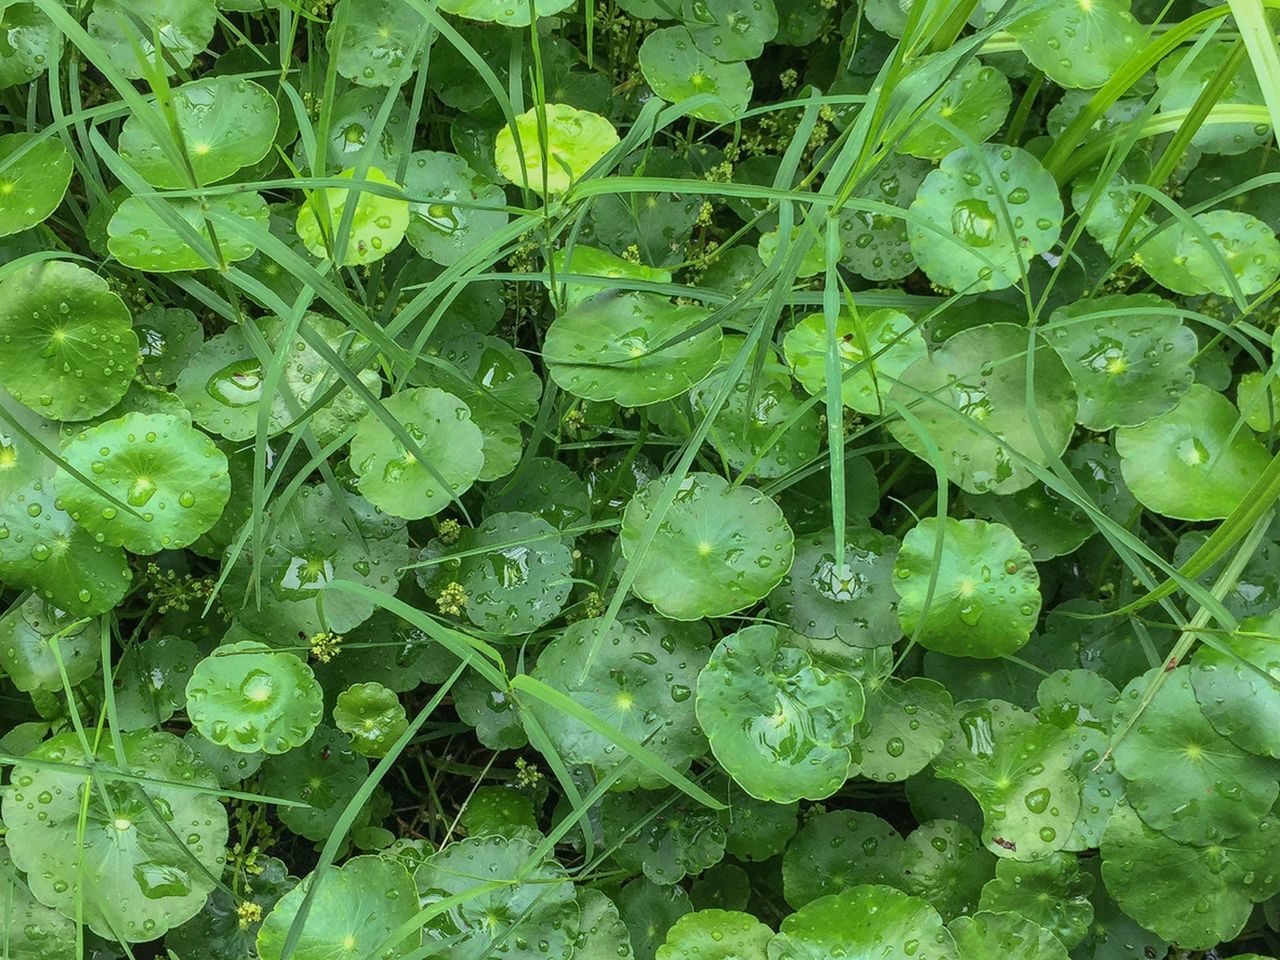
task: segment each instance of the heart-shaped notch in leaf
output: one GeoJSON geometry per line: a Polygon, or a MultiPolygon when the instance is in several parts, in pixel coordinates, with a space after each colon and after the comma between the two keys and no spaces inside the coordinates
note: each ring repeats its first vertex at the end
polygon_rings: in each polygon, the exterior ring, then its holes
{"type": "Polygon", "coordinates": [[[699,676],[696,703],[697,715],[718,761],[745,791],[757,799],[786,803],[802,799],[820,800],[834,793],[847,779],[851,765],[854,733],[865,707],[861,683],[852,675],[822,668],[802,647],[789,642],[783,632],[772,625],[749,626],[720,640],[699,676]]]}

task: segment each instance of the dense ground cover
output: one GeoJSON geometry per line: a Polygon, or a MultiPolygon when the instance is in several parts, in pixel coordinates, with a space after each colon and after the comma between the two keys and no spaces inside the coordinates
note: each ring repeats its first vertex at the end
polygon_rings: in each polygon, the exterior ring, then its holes
{"type": "Polygon", "coordinates": [[[1280,953],[1280,544],[1275,359],[1280,242],[1280,67],[1274,3],[1128,0],[602,0],[0,0],[0,821],[0,956],[300,960],[448,957],[454,960],[1116,959],[1280,953]]]}

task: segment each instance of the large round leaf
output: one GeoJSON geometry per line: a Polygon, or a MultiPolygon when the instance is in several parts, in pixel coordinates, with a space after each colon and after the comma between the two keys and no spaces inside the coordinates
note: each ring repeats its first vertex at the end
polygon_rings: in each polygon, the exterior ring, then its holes
{"type": "Polygon", "coordinates": [[[62,692],[64,677],[70,684],[77,684],[93,676],[99,667],[101,646],[95,628],[36,596],[30,596],[21,603],[11,606],[0,621],[0,665],[18,690],[29,693],[35,691],[62,692]],[[56,655],[53,648],[55,639],[58,645],[56,655]]]}
{"type": "MultiPolygon", "coordinates": [[[[682,768],[705,751],[706,743],[695,714],[693,694],[699,673],[709,654],[710,634],[704,624],[675,622],[643,614],[614,621],[602,635],[597,621],[590,619],[576,622],[541,651],[533,675],[578,702],[599,719],[625,733],[671,765],[682,768]]],[[[561,712],[532,707],[561,757],[571,762],[592,764],[600,776],[626,757],[614,742],[561,712]]],[[[653,790],[665,784],[652,774],[632,766],[617,783],[622,789],[635,785],[653,790]]]]}
{"type": "Polygon", "coordinates": [[[728,63],[755,59],[761,56],[765,44],[774,39],[778,26],[778,13],[773,0],[683,0],[682,17],[699,49],[717,60],[728,63]]]}
{"type": "Polygon", "coordinates": [[[495,142],[494,162],[499,172],[509,180],[539,193],[562,194],[619,143],[618,133],[605,117],[564,104],[548,103],[541,109],[536,107],[516,117],[514,126],[505,126],[498,132],[495,142]]]}
{"type": "Polygon", "coordinates": [[[707,734],[713,752],[727,772],[754,798],[784,803],[802,799],[823,799],[838,790],[848,776],[854,732],[865,708],[861,684],[853,675],[822,669],[805,650],[788,641],[778,627],[754,624],[722,639],[699,675],[696,704],[698,720],[707,734]]]}
{"type": "Polygon", "coordinates": [[[1121,456],[1124,481],[1143,506],[1165,516],[1187,520],[1207,520],[1227,517],[1238,505],[1270,461],[1267,452],[1239,422],[1238,413],[1230,401],[1207,386],[1197,383],[1182,397],[1175,408],[1137,427],[1118,429],[1114,446],[1121,456]]]}
{"type": "Polygon", "coordinates": [[[1127,782],[1126,799],[1147,824],[1179,842],[1200,844],[1217,843],[1251,830],[1277,800],[1279,764],[1272,760],[1252,755],[1219,734],[1200,710],[1192,687],[1190,668],[1181,667],[1164,677],[1164,683],[1129,727],[1152,682],[1163,675],[1159,668],[1135,678],[1122,693],[1113,723],[1115,731],[1128,730],[1114,747],[1115,766],[1127,782]]]}
{"type": "Polygon", "coordinates": [[[901,864],[904,890],[928,901],[946,920],[976,910],[982,887],[992,876],[998,860],[983,847],[977,834],[963,823],[949,819],[936,819],[922,823],[905,840],[901,856],[901,864]]]}
{"type": "MultiPolygon", "coordinates": [[[[356,188],[330,187],[315,191],[299,208],[295,228],[307,251],[317,258],[328,259],[342,246],[341,262],[343,266],[363,265],[378,261],[394,250],[404,238],[409,222],[409,205],[406,200],[361,189],[356,198],[348,232],[338,233],[346,217],[346,206],[356,188]]],[[[370,166],[364,173],[361,181],[396,188],[396,184],[379,169],[370,166]]],[[[354,179],[356,170],[348,169],[336,175],[338,179],[354,179]]]]}
{"type": "Polygon", "coordinates": [[[714,98],[690,110],[690,116],[716,123],[729,122],[746,111],[754,88],[747,64],[740,62],[723,63],[704,52],[685,26],[656,29],[647,35],[638,53],[638,64],[645,80],[658,96],[674,103],[701,96],[714,98]]]}
{"type": "Polygon", "coordinates": [[[691,473],[683,479],[642,555],[640,544],[668,480],[656,479],[639,491],[625,509],[620,537],[623,556],[638,567],[633,584],[634,591],[664,615],[682,621],[729,614],[760,600],[786,575],[793,561],[793,534],[776,502],[745,487],[732,487],[722,478],[711,474],[691,473]]]}
{"type": "Polygon", "coordinates": [[[231,496],[227,457],[206,436],[173,415],[132,413],[81,432],[63,449],[67,463],[96,486],[92,487],[64,471],[58,471],[57,488],[69,514],[97,538],[135,553],[148,554],[188,545],[214,524],[231,496]]]}
{"type": "Polygon", "coordinates": [[[816,900],[785,919],[769,947],[770,960],[828,960],[833,957],[864,958],[879,960],[957,960],[960,956],[938,913],[926,902],[885,885],[867,884],[816,900]]]}
{"type": "Polygon", "coordinates": [[[1199,348],[1193,331],[1183,325],[1172,304],[1151,294],[1117,295],[1075,302],[1054,311],[1044,335],[1066,365],[1076,384],[1079,400],[1078,421],[1091,430],[1104,431],[1113,427],[1138,425],[1173,408],[1190,387],[1193,379],[1192,361],[1199,348]]]}
{"type": "Polygon", "coordinates": [[[796,542],[794,562],[786,576],[769,595],[769,612],[793,630],[817,642],[808,645],[818,656],[839,663],[848,658],[849,647],[874,647],[893,643],[902,635],[896,615],[897,599],[893,586],[893,570],[898,544],[895,539],[868,527],[850,529],[845,536],[844,563],[836,563],[834,537],[830,530],[802,536],[796,542]]]}
{"type": "Polygon", "coordinates": [[[110,253],[127,266],[149,272],[166,273],[216,268],[220,259],[228,263],[244,260],[256,253],[257,245],[252,236],[255,231],[267,232],[269,224],[269,212],[263,196],[253,192],[243,192],[200,199],[144,197],[131,196],[124,200],[109,220],[107,246],[110,253]],[[231,221],[236,227],[214,224],[219,246],[215,252],[209,224],[214,219],[231,221]],[[189,244],[186,231],[195,232],[207,254],[189,244]],[[171,223],[173,219],[185,223],[185,230],[181,231],[171,223]],[[153,204],[164,210],[164,215],[153,204]]]}
{"type": "Polygon", "coordinates": [[[938,169],[926,176],[909,210],[915,216],[906,227],[917,263],[936,284],[967,292],[1003,289],[1018,283],[1029,266],[1029,258],[1048,251],[1057,240],[1064,215],[1056,181],[1033,156],[1020,148],[988,143],[972,149],[963,148],[946,155],[938,169]]]}
{"type": "Polygon", "coordinates": [[[310,894],[309,909],[290,957],[296,960],[331,960],[338,957],[375,957],[386,960],[408,955],[417,945],[416,933],[397,939],[391,936],[414,917],[418,908],[416,892],[407,868],[392,860],[373,856],[355,857],[340,867],[329,866],[320,876],[317,887],[315,874],[311,874],[279,900],[263,922],[256,939],[256,951],[261,960],[280,960],[284,955],[285,944],[305,898],[310,894]]]}
{"type": "Polygon", "coordinates": [[[85,420],[106,412],[123,397],[138,365],[138,340],[132,328],[129,309],[101,276],[88,269],[65,261],[37,261],[8,274],[0,285],[0,380],[15,398],[49,419],[85,420]]]}
{"type": "Polygon", "coordinates": [[[428,35],[427,21],[409,4],[391,0],[342,0],[331,13],[331,22],[344,24],[342,31],[330,27],[326,38],[338,73],[360,85],[381,87],[392,86],[401,75],[406,58],[417,52],[428,35]]]}
{"type": "Polygon", "coordinates": [[[1233,295],[1235,286],[1247,297],[1262,293],[1280,277],[1280,241],[1269,225],[1244,211],[1215,210],[1199,214],[1194,219],[1200,231],[1187,229],[1182,232],[1176,255],[1192,278],[1210,292],[1225,296],[1233,295]],[[1205,244],[1201,230],[1209,242],[1205,244]]]}
{"type": "Polygon", "coordinates": [[[531,2],[520,3],[509,0],[440,0],[440,11],[473,20],[496,23],[509,27],[529,27],[531,14],[537,18],[550,17],[572,6],[573,0],[535,0],[531,2]]]}
{"type": "Polygon", "coordinates": [[[37,138],[36,134],[12,133],[0,137],[0,237],[24,231],[44,221],[56,210],[65,195],[72,173],[72,162],[61,140],[56,137],[37,138]]]}
{"type": "Polygon", "coordinates": [[[11,493],[0,504],[0,577],[11,585],[33,589],[52,606],[77,616],[93,616],[106,612],[119,603],[129,589],[133,575],[121,550],[97,541],[62,508],[50,482],[38,479],[26,487],[11,493]]]}
{"type": "Polygon", "coordinates": [[[218,784],[211,771],[175,736],[163,732],[135,731],[118,734],[124,755],[116,755],[115,738],[103,736],[96,759],[100,769],[91,773],[75,733],[55,735],[13,767],[0,810],[7,828],[6,843],[37,899],[71,918],[83,914],[85,923],[100,936],[132,942],[150,941],[198,913],[222,871],[228,832],[226,812],[215,796],[218,784]],[[127,779],[112,777],[102,766],[128,769],[137,776],[127,779]]]}
{"type": "Polygon", "coordinates": [[[528,513],[492,513],[475,529],[465,531],[455,545],[447,548],[435,540],[424,551],[423,560],[454,552],[465,554],[460,560],[447,560],[433,568],[425,568],[422,583],[435,594],[452,580],[461,585],[465,599],[461,604],[469,620],[477,626],[497,634],[516,635],[533,631],[558,615],[570,593],[574,562],[567,542],[551,524],[528,513]]]}
{"type": "Polygon", "coordinates": [[[909,409],[914,422],[893,419],[888,426],[896,439],[917,456],[928,458],[930,445],[937,445],[950,480],[968,492],[1008,494],[1029,486],[1037,479],[1025,463],[1043,466],[1065,450],[1072,434],[1077,412],[1076,389],[1064,364],[1039,336],[1030,336],[1025,328],[1006,323],[993,323],[964,330],[950,337],[929,358],[921,358],[904,370],[890,400],[909,409]],[[1034,350],[1034,374],[1028,403],[1028,349],[1034,350]]]}
{"type": "Polygon", "coordinates": [[[426,920],[421,933],[431,955],[447,956],[456,960],[536,960],[540,958],[569,956],[577,937],[580,917],[573,884],[562,867],[550,858],[527,867],[536,849],[528,840],[492,835],[453,842],[427,858],[417,869],[414,878],[423,907],[445,904],[434,916],[426,920]]]}
{"type": "Polygon", "coordinates": [[[323,715],[323,693],[308,666],[292,653],[276,651],[256,641],[241,641],[221,646],[198,664],[186,687],[187,711],[192,724],[210,741],[238,752],[284,753],[309,739],[323,715]]]}
{"type": "Polygon", "coordinates": [[[397,421],[427,459],[421,463],[375,412],[370,411],[359,424],[351,444],[350,461],[361,493],[376,506],[396,516],[417,519],[437,513],[469,488],[483,469],[483,436],[471,419],[468,406],[453,395],[431,386],[401,391],[383,401],[384,411],[397,421]]]}
{"type": "Polygon", "coordinates": [[[368,761],[356,754],[350,746],[348,736],[322,724],[306,743],[281,755],[268,757],[261,769],[262,792],[272,796],[301,802],[297,805],[277,808],[280,820],[293,833],[310,840],[321,841],[327,838],[369,773],[368,761]]]}
{"type": "Polygon", "coordinates": [[[557,317],[547,331],[542,353],[552,379],[570,394],[594,401],[614,400],[625,406],[642,406],[679,396],[706,376],[721,357],[721,334],[718,326],[705,327],[709,312],[694,305],[677,305],[654,294],[607,291],[586,300],[557,317]]]}
{"type": "Polygon", "coordinates": [[[960,955],[969,960],[1002,960],[1015,956],[1020,960],[1067,960],[1067,950],[1051,931],[1027,917],[1014,912],[992,912],[985,909],[973,915],[955,918],[948,926],[960,955]]]}
{"type": "Polygon", "coordinates": [[[824,896],[837,893],[861,883],[883,883],[897,886],[902,879],[901,860],[904,846],[902,837],[892,825],[871,813],[854,810],[833,810],[813,815],[787,846],[782,865],[783,890],[787,903],[797,909],[824,896]]]}
{"type": "Polygon", "coordinates": [[[1237,937],[1252,912],[1254,903],[1275,895],[1280,887],[1280,875],[1274,867],[1280,858],[1280,822],[1267,818],[1232,840],[1206,845],[1183,844],[1148,826],[1128,805],[1117,806],[1100,844],[1103,877],[1107,890],[1125,912],[1144,927],[1188,950],[1206,950],[1237,937]]]}
{"type": "MultiPolygon", "coordinates": [[[[170,104],[182,145],[174,143],[174,133],[168,133],[163,141],[157,139],[151,127],[134,113],[127,118],[120,132],[119,154],[151,185],[164,188],[183,188],[192,186],[186,164],[175,162],[172,155],[185,156],[198,186],[213,184],[262,159],[273,146],[280,118],[276,100],[261,85],[240,77],[221,76],[198,80],[173,89],[170,104]]],[[[158,117],[158,107],[149,106],[158,117]]]]}
{"type": "Polygon", "coordinates": [[[657,951],[655,960],[766,960],[766,946],[774,931],[750,914],[734,911],[715,909],[707,909],[685,914],[667,931],[666,941],[657,951]]]}
{"type": "Polygon", "coordinates": [[[4,5],[3,17],[7,43],[3,56],[0,60],[0,89],[32,83],[54,63],[58,61],[63,45],[63,34],[35,3],[24,0],[12,0],[4,5]]]}
{"type": "Polygon", "coordinates": [[[867,703],[863,718],[856,731],[860,772],[863,777],[882,782],[895,782],[919,772],[939,753],[952,729],[953,700],[941,683],[922,677],[913,677],[903,680],[892,678],[864,682],[867,703]]]}
{"type": "Polygon", "coordinates": [[[1086,936],[1094,912],[1090,897],[1095,885],[1094,877],[1081,869],[1076,855],[1067,853],[1056,853],[1039,860],[1025,862],[1003,859],[996,864],[996,876],[983,887],[980,903],[981,910],[1015,914],[1042,927],[1065,946],[1073,950],[1086,936]]]}
{"type": "Polygon", "coordinates": [[[114,65],[129,79],[140,79],[158,63],[166,73],[187,68],[213,37],[217,14],[214,0],[110,0],[95,0],[88,21],[88,33],[104,48],[114,65]]]}
{"type": "Polygon", "coordinates": [[[1220,638],[1227,650],[1203,645],[1196,652],[1191,670],[1191,683],[1201,710],[1219,733],[1250,752],[1280,759],[1280,668],[1280,647],[1272,638],[1280,634],[1280,610],[1267,615],[1247,618],[1241,622],[1238,631],[1220,638]]]}
{"type": "Polygon", "coordinates": [[[1126,63],[1144,37],[1146,28],[1129,12],[1130,0],[1089,0],[1085,3],[1057,3],[1034,7],[1034,11],[1016,19],[1008,28],[1029,61],[1057,84],[1067,87],[1092,88],[1102,86],[1126,63]]]}
{"type": "Polygon", "coordinates": [[[988,849],[1002,857],[1029,861],[1064,848],[1081,806],[1081,785],[1070,769],[1073,758],[1069,733],[1003,701],[966,701],[956,706],[958,722],[956,731],[935,762],[935,775],[960,784],[973,795],[983,809],[983,839],[988,849]]]}
{"type": "Polygon", "coordinates": [[[841,261],[860,276],[872,281],[901,279],[916,270],[915,258],[910,246],[906,222],[901,212],[909,207],[925,177],[932,168],[928,163],[911,157],[891,153],[864,181],[838,222],[842,248],[841,261]],[[858,201],[878,205],[871,209],[852,209],[862,205],[858,201]]]}
{"type": "Polygon", "coordinates": [[[897,144],[895,150],[925,159],[938,160],[969,142],[980,143],[990,138],[1000,129],[1012,104],[1012,94],[1006,76],[994,67],[984,65],[976,59],[967,62],[948,77],[934,95],[933,88],[938,78],[933,66],[943,66],[943,60],[935,59],[919,63],[905,81],[903,93],[918,95],[928,93],[931,97],[929,104],[897,144]],[[955,131],[964,133],[963,140],[955,131]]]}
{"type": "MultiPolygon", "coordinates": [[[[237,619],[258,638],[276,646],[294,646],[321,630],[345,633],[372,617],[376,605],[365,597],[326,588],[335,579],[349,580],[382,593],[394,593],[398,585],[398,570],[412,558],[404,524],[376,510],[365,500],[354,495],[336,497],[328,485],[302,486],[283,509],[272,503],[266,514],[272,538],[261,547],[256,575],[261,577],[261,590],[254,591],[254,571],[243,560],[232,566],[223,595],[223,603],[236,609],[237,619]]],[[[403,639],[390,632],[382,638],[393,652],[403,652],[403,639]]],[[[244,544],[247,556],[255,556],[255,542],[251,539],[244,544]]]]}
{"type": "Polygon", "coordinates": [[[421,256],[446,266],[457,262],[481,240],[504,227],[509,215],[501,208],[507,203],[504,191],[471,168],[463,158],[454,154],[420,150],[411,154],[405,170],[405,195],[423,198],[411,201],[407,238],[421,256]]]}
{"type": "Polygon", "coordinates": [[[1008,656],[1026,643],[1037,620],[1041,604],[1039,575],[1031,558],[1008,527],[979,520],[945,519],[941,529],[936,518],[926,517],[907,534],[897,557],[894,584],[901,599],[897,610],[903,631],[929,649],[954,656],[989,658],[1008,656]],[[941,536],[941,554],[936,554],[941,536]]]}
{"type": "MultiPolygon", "coordinates": [[[[860,413],[877,414],[882,412],[882,395],[887,394],[903,371],[914,362],[927,356],[925,342],[915,322],[902,311],[886,308],[868,312],[843,312],[838,316],[834,331],[841,396],[845,404],[860,413]]],[[[823,314],[811,314],[787,333],[784,343],[787,360],[799,382],[811,394],[825,396],[827,376],[828,339],[823,314]]]]}

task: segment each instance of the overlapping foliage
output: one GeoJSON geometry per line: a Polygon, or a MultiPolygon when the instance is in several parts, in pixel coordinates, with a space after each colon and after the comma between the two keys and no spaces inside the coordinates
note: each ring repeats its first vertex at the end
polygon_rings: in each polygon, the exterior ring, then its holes
{"type": "Polygon", "coordinates": [[[1132,0],[605,0],[0,0],[0,703],[1,953],[21,960],[167,955],[182,959],[816,960],[830,958],[1097,960],[1275,953],[1280,945],[1280,469],[1273,460],[1280,282],[1280,61],[1274,4],[1132,0]]]}

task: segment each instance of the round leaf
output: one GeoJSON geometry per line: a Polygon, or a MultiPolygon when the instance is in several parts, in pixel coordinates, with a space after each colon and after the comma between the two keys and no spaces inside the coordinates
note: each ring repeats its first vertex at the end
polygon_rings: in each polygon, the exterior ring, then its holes
{"type": "MultiPolygon", "coordinates": [[[[361,189],[356,199],[349,230],[345,235],[341,262],[343,266],[362,265],[378,261],[394,250],[404,238],[409,224],[409,205],[406,200],[361,189]]],[[[345,218],[346,206],[356,188],[331,187],[315,191],[299,208],[295,228],[307,251],[317,258],[328,260],[338,245],[339,230],[345,218]]],[[[364,182],[392,187],[398,186],[378,168],[368,167],[363,176],[364,182]]],[[[355,179],[355,169],[348,169],[336,175],[338,179],[355,179]]]]}
{"type": "Polygon", "coordinates": [[[1280,610],[1264,616],[1251,617],[1242,621],[1237,631],[1221,637],[1219,641],[1227,647],[1226,651],[1203,645],[1196,652],[1191,670],[1191,683],[1201,710],[1218,732],[1249,752],[1280,759],[1280,692],[1275,681],[1280,680],[1280,649],[1272,638],[1280,634],[1280,610]]]}
{"type": "MultiPolygon", "coordinates": [[[[38,138],[35,134],[14,133],[0,136],[0,237],[24,231],[44,221],[56,210],[65,195],[72,174],[73,164],[62,141],[56,137],[38,138]]],[[[6,33],[12,32],[7,22],[8,12],[6,8],[6,33]]]]}
{"type": "Polygon", "coordinates": [[[372,411],[361,420],[351,443],[350,461],[361,493],[376,506],[394,515],[414,520],[437,513],[470,487],[483,469],[482,434],[471,419],[467,405],[453,395],[429,386],[401,391],[383,401],[383,410],[401,425],[427,459],[424,464],[408,450],[385,423],[372,411]]]}
{"type": "Polygon", "coordinates": [[[948,338],[929,358],[921,358],[905,369],[891,394],[891,401],[909,409],[916,424],[893,419],[888,426],[894,437],[915,455],[929,459],[928,447],[916,431],[922,431],[940,451],[950,480],[967,492],[1009,494],[1031,485],[1037,478],[1023,461],[1043,466],[1065,450],[1072,434],[1077,412],[1076,389],[1064,364],[1039,336],[1029,339],[1026,328],[1006,323],[993,323],[963,330],[948,338]],[[1028,347],[1034,350],[1033,408],[1028,409],[1028,347]]]}
{"type": "MultiPolygon", "coordinates": [[[[707,662],[710,636],[705,625],[673,622],[651,615],[640,615],[613,622],[602,636],[597,621],[589,619],[574,623],[540,652],[533,676],[577,701],[596,717],[628,735],[674,767],[682,768],[704,753],[707,742],[698,725],[693,698],[699,671],[707,662]]],[[[625,756],[612,741],[559,711],[532,707],[559,754],[570,763],[591,763],[601,777],[625,756]]],[[[637,785],[652,790],[664,785],[662,781],[633,765],[615,784],[623,790],[637,785]]]]}
{"type": "Polygon", "coordinates": [[[1017,957],[1021,960],[1067,960],[1068,954],[1062,943],[1047,929],[1029,918],[1013,912],[991,912],[985,909],[977,914],[957,918],[947,925],[960,954],[969,960],[1001,960],[1008,957],[1017,957]]]}
{"type": "Polygon", "coordinates": [[[936,911],[924,901],[884,885],[866,884],[814,901],[782,921],[780,931],[771,942],[769,952],[771,960],[824,960],[835,956],[876,958],[880,960],[957,960],[961,956],[936,911]]]}
{"type": "Polygon", "coordinates": [[[566,192],[573,181],[580,178],[619,143],[618,134],[610,122],[602,116],[564,104],[548,103],[542,111],[536,107],[518,116],[513,127],[507,126],[498,132],[495,143],[494,162],[499,172],[509,180],[536,192],[557,195],[566,192]]]}
{"type": "Polygon", "coordinates": [[[1238,505],[1270,461],[1267,452],[1246,430],[1240,428],[1238,413],[1230,401],[1203,384],[1194,384],[1173,409],[1137,427],[1118,429],[1115,444],[1120,457],[1124,482],[1144,506],[1164,516],[1188,520],[1207,520],[1227,517],[1238,505]]]}
{"type": "Polygon", "coordinates": [[[174,88],[169,105],[183,146],[176,145],[170,132],[163,142],[156,139],[151,127],[135,114],[129,115],[120,131],[119,154],[151,185],[164,188],[184,188],[192,186],[186,164],[175,163],[170,154],[185,155],[198,185],[214,184],[263,159],[274,143],[280,116],[275,99],[261,85],[240,77],[221,76],[202,79],[174,88]]]}
{"type": "Polygon", "coordinates": [[[849,674],[825,671],[802,649],[788,642],[776,627],[756,624],[725,637],[716,647],[698,679],[696,706],[698,719],[707,734],[713,752],[727,772],[754,798],[786,803],[801,799],[823,799],[836,791],[848,777],[854,731],[865,706],[860,682],[849,674]]]}
{"type": "Polygon", "coordinates": [[[624,406],[643,406],[678,396],[703,379],[721,358],[721,333],[716,325],[692,332],[705,324],[709,313],[699,306],[674,304],[653,294],[606,292],[586,300],[557,317],[547,331],[542,352],[551,377],[567,392],[585,399],[598,401],[613,400],[624,406]]]}
{"type": "Polygon", "coordinates": [[[665,943],[657,949],[656,960],[766,960],[766,946],[774,931],[749,914],[731,910],[708,909],[682,915],[668,931],[665,943]]]}
{"type": "Polygon", "coordinates": [[[769,498],[742,487],[731,487],[722,477],[693,472],[684,478],[642,556],[637,556],[644,531],[650,524],[656,503],[667,481],[659,478],[646,486],[629,502],[623,517],[621,544],[623,555],[638,567],[633,586],[635,593],[664,615],[676,620],[691,620],[733,613],[761,599],[786,575],[793,561],[793,535],[778,506],[769,498]]]}
{"type": "Polygon", "coordinates": [[[394,85],[402,72],[405,59],[418,51],[419,45],[428,38],[426,21],[412,6],[392,0],[344,0],[333,10],[331,23],[342,21],[346,26],[340,34],[331,27],[327,39],[338,73],[360,85],[382,87],[394,85]]]}
{"type": "Polygon", "coordinates": [[[130,311],[102,277],[88,269],[62,261],[49,260],[32,263],[9,273],[0,284],[0,378],[13,397],[50,420],[87,420],[106,412],[124,396],[138,365],[138,340],[132,329],[130,311]]]}
{"type": "Polygon", "coordinates": [[[89,771],[77,735],[69,732],[56,735],[13,766],[0,810],[7,829],[6,840],[16,866],[24,872],[38,900],[73,918],[82,914],[87,925],[102,937],[133,942],[150,941],[199,912],[223,868],[228,833],[226,812],[215,796],[217,783],[211,771],[174,735],[152,731],[120,732],[123,754],[117,756],[114,737],[103,737],[96,761],[104,766],[133,770],[137,778],[121,779],[89,771]]]}
{"type": "Polygon", "coordinates": [[[812,816],[787,847],[782,866],[784,891],[787,903],[797,910],[811,902],[865,882],[896,884],[901,879],[900,860],[903,850],[903,839],[893,826],[871,813],[851,810],[835,810],[812,816]]]}
{"type": "Polygon", "coordinates": [[[951,731],[953,706],[951,697],[942,685],[923,677],[912,677],[905,680],[891,678],[866,685],[866,710],[856,732],[860,758],[860,775],[881,782],[895,782],[919,772],[938,754],[951,731]]]}
{"type": "Polygon", "coordinates": [[[1003,289],[1020,282],[1032,256],[1048,251],[1058,239],[1064,213],[1056,182],[1032,155],[1016,147],[987,144],[953,151],[926,177],[909,209],[914,216],[906,227],[917,262],[932,281],[950,289],[972,292],[1003,289]]]}
{"type": "Polygon", "coordinates": [[[1025,644],[1037,620],[1041,604],[1039,575],[1031,558],[1008,527],[979,520],[946,519],[940,531],[937,518],[926,517],[906,535],[895,565],[895,586],[901,599],[897,610],[903,631],[928,649],[954,656],[993,658],[1011,654],[1025,644]],[[942,555],[934,562],[940,533],[942,555]]]}
{"type": "Polygon", "coordinates": [[[127,5],[120,0],[95,0],[88,19],[88,32],[104,49],[120,72],[130,79],[141,79],[159,63],[166,74],[189,67],[196,55],[205,49],[213,36],[217,15],[214,0],[128,0],[127,5]],[[160,49],[154,44],[158,36],[160,49]]]}
{"type": "Polygon", "coordinates": [[[218,265],[218,253],[226,263],[244,260],[256,253],[257,245],[250,235],[253,230],[268,231],[269,213],[265,200],[258,193],[248,192],[209,197],[200,200],[180,198],[171,199],[128,197],[113,214],[107,226],[109,252],[127,266],[148,272],[165,273],[207,269],[218,265]],[[217,229],[219,244],[215,254],[208,223],[219,218],[235,221],[238,227],[217,229]],[[185,222],[186,228],[197,235],[208,252],[202,252],[189,244],[184,233],[171,224],[171,219],[185,222]]]}
{"type": "Polygon", "coordinates": [[[963,823],[947,819],[936,819],[922,823],[905,839],[901,857],[903,885],[906,891],[927,901],[947,920],[976,910],[982,887],[991,877],[998,861],[983,847],[977,834],[963,823]]]}
{"type": "Polygon", "coordinates": [[[749,68],[742,62],[723,63],[704,52],[685,26],[661,28],[648,33],[638,52],[639,66],[645,80],[657,96],[674,103],[700,96],[709,96],[713,99],[690,110],[690,116],[716,123],[729,122],[745,112],[751,100],[753,84],[749,68]]]}
{"type": "Polygon", "coordinates": [[[410,155],[405,174],[405,195],[425,198],[410,202],[410,217],[406,237],[421,256],[446,266],[456,263],[480,241],[504,227],[508,221],[508,214],[501,208],[507,203],[504,191],[473,170],[462,157],[450,153],[419,151],[410,155]]]}
{"type": "Polygon", "coordinates": [[[338,729],[350,735],[356,752],[369,757],[382,757],[407,727],[406,711],[394,692],[375,682],[355,683],[339,694],[333,711],[335,724],[338,729]]]}
{"type": "Polygon", "coordinates": [[[213,743],[244,753],[266,752],[272,754],[285,753],[308,740],[323,716],[323,693],[308,666],[291,653],[276,651],[256,641],[241,641],[219,647],[198,664],[186,687],[188,717],[197,730],[213,743]]]}

